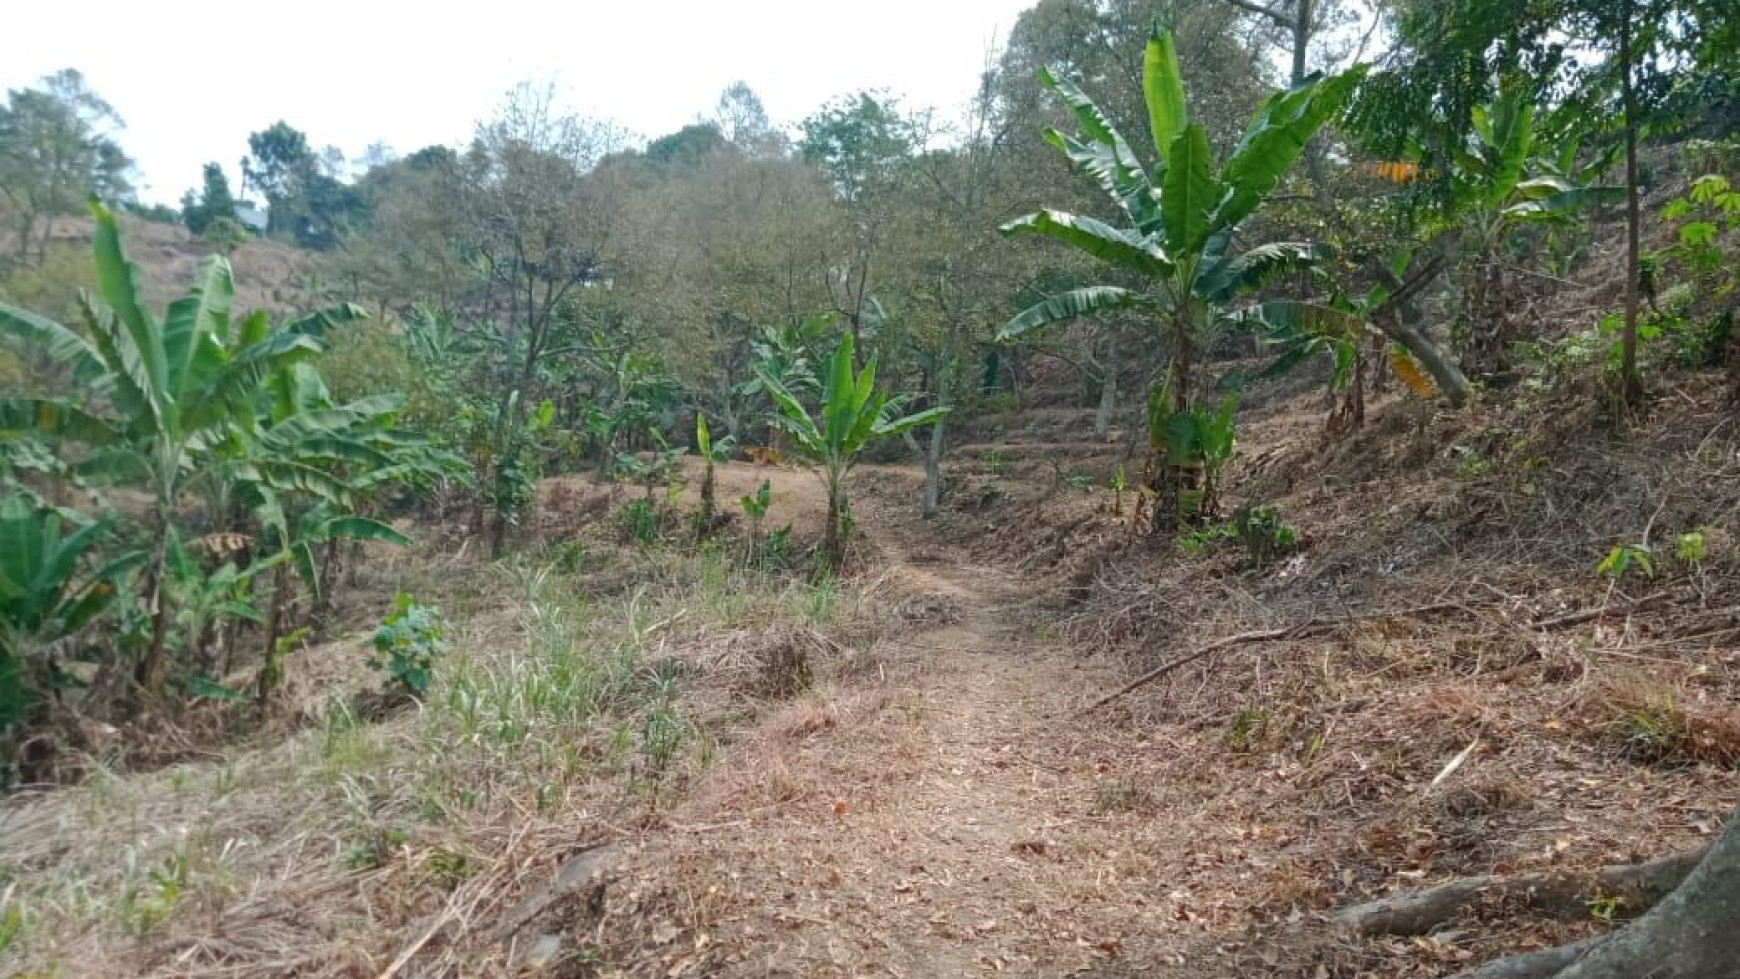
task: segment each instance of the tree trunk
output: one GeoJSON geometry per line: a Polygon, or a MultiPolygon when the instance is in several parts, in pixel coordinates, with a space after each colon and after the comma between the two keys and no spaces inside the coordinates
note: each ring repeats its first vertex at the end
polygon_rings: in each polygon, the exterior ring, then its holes
{"type": "Polygon", "coordinates": [[[1619,32],[1622,104],[1624,114],[1627,204],[1627,262],[1625,280],[1625,316],[1622,337],[1621,368],[1621,394],[1627,404],[1635,403],[1642,393],[1637,361],[1637,324],[1639,311],[1640,231],[1641,226],[1637,154],[1637,109],[1633,70],[1633,2],[1626,0],[1621,6],[1619,32]]]}
{"type": "Polygon", "coordinates": [[[284,602],[289,585],[289,562],[279,563],[274,572],[273,586],[265,632],[264,660],[257,683],[257,704],[263,709],[267,707],[275,691],[282,681],[283,667],[278,641],[281,628],[284,602]]]}
{"type": "Polygon", "coordinates": [[[169,520],[167,512],[159,515],[156,538],[151,559],[149,608],[153,618],[151,643],[136,675],[147,703],[161,703],[167,672],[166,644],[169,616],[164,588],[167,560],[167,540],[169,532],[169,520]]]}
{"type": "Polygon", "coordinates": [[[1094,431],[1096,438],[1103,441],[1108,436],[1110,423],[1116,409],[1121,362],[1118,356],[1119,346],[1115,336],[1109,347],[1102,375],[1099,403],[1095,414],[1094,431]]]}
{"type": "Polygon", "coordinates": [[[1553,953],[1503,960],[1463,973],[1460,979],[1490,979],[1534,976],[1571,979],[1740,979],[1740,894],[1740,808],[1731,814],[1725,831],[1683,883],[1645,915],[1612,934],[1553,953]],[[1530,958],[1541,963],[1540,970],[1560,966],[1555,971],[1517,971],[1530,958]]]}
{"type": "Polygon", "coordinates": [[[1308,48],[1311,37],[1312,5],[1311,0],[1296,0],[1295,20],[1292,26],[1293,38],[1291,77],[1294,85],[1299,84],[1307,76],[1307,64],[1308,48]]]}
{"type": "MultiPolygon", "coordinates": [[[[939,511],[941,483],[941,462],[946,446],[946,415],[932,424],[928,446],[924,456],[925,472],[925,483],[921,504],[922,515],[927,519],[935,517],[939,511]]],[[[954,366],[953,359],[946,356],[937,378],[937,402],[939,406],[948,404],[950,393],[950,375],[954,366]]]]}
{"type": "Polygon", "coordinates": [[[824,541],[824,557],[830,572],[837,572],[844,565],[846,541],[846,529],[843,525],[847,519],[848,507],[846,493],[843,483],[843,475],[829,474],[827,524],[824,541]]]}

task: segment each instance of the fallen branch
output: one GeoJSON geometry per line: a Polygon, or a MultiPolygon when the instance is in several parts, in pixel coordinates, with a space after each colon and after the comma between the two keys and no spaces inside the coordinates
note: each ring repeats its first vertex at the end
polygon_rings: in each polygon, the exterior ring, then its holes
{"type": "Polygon", "coordinates": [[[1332,619],[1317,618],[1294,626],[1236,634],[1210,643],[1166,663],[1131,681],[1123,687],[1082,709],[1081,713],[1091,712],[1182,667],[1212,654],[1235,646],[1292,639],[1319,634],[1334,627],[1369,620],[1398,618],[1467,607],[1462,603],[1447,602],[1394,611],[1332,619]]]}
{"type": "Polygon", "coordinates": [[[1537,631],[1551,631],[1614,615],[1637,611],[1668,596],[1669,592],[1664,591],[1655,593],[1619,607],[1601,606],[1530,623],[1528,628],[1537,631]]]}
{"type": "Polygon", "coordinates": [[[1704,857],[1708,847],[1644,863],[1603,867],[1586,873],[1554,872],[1507,876],[1492,875],[1455,880],[1421,891],[1391,896],[1336,912],[1330,920],[1363,936],[1426,934],[1478,901],[1520,899],[1528,906],[1547,909],[1568,916],[1587,915],[1587,900],[1593,897],[1619,899],[1628,910],[1641,911],[1654,905],[1680,884],[1704,857]]]}
{"type": "Polygon", "coordinates": [[[1083,709],[1082,713],[1091,712],[1181,667],[1224,649],[1239,645],[1296,638],[1332,624],[1323,620],[1312,620],[1306,623],[1286,628],[1243,633],[1212,642],[1164,664],[1133,680],[1121,688],[1083,709]]]}

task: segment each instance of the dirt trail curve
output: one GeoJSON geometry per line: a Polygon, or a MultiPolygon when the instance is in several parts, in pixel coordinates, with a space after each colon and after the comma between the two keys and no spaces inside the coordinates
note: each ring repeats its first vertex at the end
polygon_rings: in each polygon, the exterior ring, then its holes
{"type": "MultiPolygon", "coordinates": [[[[955,610],[942,621],[901,637],[924,663],[915,673],[835,706],[795,705],[766,749],[721,776],[796,797],[784,805],[742,805],[740,820],[696,827],[672,854],[696,896],[695,931],[671,943],[695,948],[661,956],[658,964],[671,975],[948,977],[996,974],[1043,976],[1116,974],[1123,943],[1158,930],[1160,909],[1147,893],[1165,879],[1151,861],[1119,846],[1133,813],[1120,812],[1122,793],[1137,791],[1115,771],[1120,753],[1074,719],[1073,712],[1089,695],[1113,684],[1110,673],[1084,665],[1058,643],[1027,635],[1012,607],[1021,597],[1006,578],[984,569],[908,562],[889,554],[894,574],[955,610]],[[815,732],[815,710],[827,712],[826,728],[815,732]]],[[[697,805],[687,816],[698,821],[722,817],[697,805]]]]}

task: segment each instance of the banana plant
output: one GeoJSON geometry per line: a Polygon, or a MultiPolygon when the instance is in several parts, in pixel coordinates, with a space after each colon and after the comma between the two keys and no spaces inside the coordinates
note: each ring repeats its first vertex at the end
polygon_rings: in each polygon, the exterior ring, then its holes
{"type": "Polygon", "coordinates": [[[873,357],[854,375],[853,337],[844,333],[829,365],[820,392],[819,418],[812,415],[802,402],[778,379],[763,371],[762,383],[781,411],[775,422],[787,433],[800,453],[820,465],[828,494],[828,511],[823,554],[830,570],[838,570],[844,561],[845,550],[852,528],[845,479],[866,447],[872,443],[936,421],[949,413],[950,407],[935,407],[907,415],[900,415],[909,399],[905,396],[889,396],[876,388],[877,359],[873,357]]]}
{"type": "Polygon", "coordinates": [[[271,396],[268,382],[323,352],[326,332],[367,315],[360,307],[342,304],[274,329],[261,311],[232,319],[233,277],[227,260],[217,255],[202,261],[186,296],[171,303],[160,320],[144,308],[135,267],[126,257],[114,214],[92,201],[97,296],[81,296],[83,333],[19,308],[0,304],[0,340],[30,346],[65,366],[77,390],[76,397],[0,397],[0,444],[23,434],[55,449],[71,474],[94,485],[125,484],[145,486],[154,501],[150,532],[154,540],[142,587],[153,622],[152,637],[137,674],[148,695],[160,694],[166,674],[165,638],[172,615],[165,592],[168,528],[185,495],[224,477],[283,482],[323,497],[342,493],[345,485],[322,463],[357,458],[356,447],[321,433],[326,419],[308,416],[295,423],[307,433],[292,448],[259,431],[259,404],[271,396]],[[260,450],[241,459],[238,445],[260,450]]]}
{"type": "MultiPolygon", "coordinates": [[[[1156,26],[1147,44],[1144,61],[1144,91],[1158,164],[1149,169],[1095,103],[1057,69],[1042,70],[1039,81],[1064,99],[1081,132],[1073,137],[1051,129],[1044,136],[1112,199],[1122,222],[1116,225],[1090,217],[1043,209],[1001,227],[1004,235],[1039,234],[1059,240],[1146,283],[1145,289],[1090,285],[1054,295],[1021,312],[1005,325],[999,337],[1007,341],[1049,324],[1095,314],[1132,310],[1154,314],[1171,357],[1165,387],[1172,415],[1188,415],[1193,407],[1192,375],[1196,350],[1219,309],[1288,270],[1309,266],[1328,254],[1322,245],[1300,242],[1265,243],[1238,254],[1231,248],[1235,232],[1258,209],[1303,152],[1310,139],[1336,113],[1363,75],[1362,68],[1327,78],[1316,74],[1265,100],[1228,158],[1217,166],[1203,125],[1189,120],[1173,37],[1156,26]]],[[[1188,470],[1167,464],[1160,491],[1176,502],[1190,477],[1188,470]]]]}
{"type": "Polygon", "coordinates": [[[79,632],[110,605],[125,574],[142,562],[142,555],[129,553],[102,560],[101,550],[110,529],[109,521],[87,522],[44,505],[22,493],[15,492],[0,500],[0,735],[27,718],[53,678],[45,676],[44,655],[79,632]]]}
{"type": "Polygon", "coordinates": [[[716,462],[728,460],[735,447],[735,439],[729,436],[714,443],[705,415],[697,411],[696,418],[696,448],[703,465],[703,476],[700,488],[700,500],[701,510],[697,520],[698,533],[704,535],[713,528],[716,517],[716,462]]]}
{"type": "Polygon", "coordinates": [[[1491,104],[1474,108],[1467,142],[1448,154],[1437,228],[1460,235],[1464,260],[1462,344],[1467,357],[1465,367],[1472,373],[1501,373],[1508,365],[1509,332],[1502,314],[1507,278],[1500,253],[1518,225],[1567,221],[1589,207],[1624,200],[1625,188],[1588,183],[1588,178],[1599,166],[1577,166],[1578,140],[1565,138],[1551,156],[1537,154],[1538,129],[1533,95],[1518,79],[1505,81],[1491,104]]]}

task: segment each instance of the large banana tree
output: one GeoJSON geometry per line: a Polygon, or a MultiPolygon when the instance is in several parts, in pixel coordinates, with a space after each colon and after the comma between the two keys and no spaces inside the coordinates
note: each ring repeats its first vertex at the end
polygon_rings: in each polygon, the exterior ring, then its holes
{"type": "Polygon", "coordinates": [[[938,420],[951,410],[944,405],[907,415],[900,414],[909,399],[904,396],[891,397],[876,388],[877,359],[873,357],[854,375],[852,334],[844,333],[828,367],[820,393],[819,420],[783,382],[765,370],[759,375],[766,390],[782,412],[774,421],[790,435],[796,450],[821,466],[828,493],[828,512],[823,553],[831,569],[837,570],[843,562],[852,527],[844,480],[868,444],[938,420]]]}
{"type": "Polygon", "coordinates": [[[153,637],[136,673],[148,697],[161,693],[165,676],[165,639],[170,617],[164,595],[167,530],[190,493],[204,491],[210,500],[226,501],[233,481],[293,486],[321,498],[339,498],[347,488],[332,466],[360,458],[382,461],[379,453],[341,437],[325,417],[300,417],[295,440],[279,439],[262,427],[260,405],[272,397],[271,382],[324,351],[323,336],[336,326],[367,315],[358,306],[340,305],[274,329],[261,311],[232,321],[233,281],[228,260],[214,256],[201,263],[186,296],[170,304],[161,320],[144,309],[135,268],[125,255],[114,214],[92,202],[97,297],[81,296],[82,332],[18,308],[0,304],[0,338],[47,353],[65,369],[76,392],[69,396],[0,397],[0,448],[29,439],[52,447],[69,475],[94,486],[122,484],[144,487],[152,498],[152,545],[142,589],[154,620],[153,637]]]}
{"type": "Polygon", "coordinates": [[[1625,188],[1595,185],[1586,180],[1591,168],[1577,166],[1578,141],[1563,139],[1550,157],[1537,153],[1538,128],[1533,97],[1522,84],[1507,81],[1492,103],[1474,108],[1467,142],[1450,153],[1443,178],[1440,228],[1461,235],[1464,317],[1460,332],[1466,367],[1473,374],[1499,373],[1508,367],[1508,347],[1515,338],[1504,312],[1508,278],[1503,253],[1508,240],[1520,225],[1571,220],[1589,206],[1623,201],[1625,188]]]}
{"type": "MultiPolygon", "coordinates": [[[[1236,231],[1262,204],[1319,129],[1335,114],[1362,75],[1358,70],[1331,77],[1312,76],[1266,100],[1224,163],[1216,164],[1204,126],[1189,119],[1172,35],[1156,27],[1147,45],[1144,66],[1144,91],[1158,164],[1147,168],[1107,117],[1081,89],[1056,70],[1042,71],[1039,82],[1059,94],[1072,112],[1081,132],[1073,137],[1051,129],[1044,135],[1112,199],[1120,223],[1045,209],[1003,225],[1003,234],[1039,234],[1057,239],[1146,283],[1145,287],[1088,286],[1049,297],[1015,316],[1001,331],[1005,341],[1061,320],[1136,309],[1155,315],[1171,362],[1165,385],[1172,415],[1187,416],[1193,407],[1195,355],[1219,309],[1285,271],[1314,263],[1326,253],[1321,246],[1300,242],[1265,243],[1236,254],[1231,246],[1236,231]]],[[[1177,502],[1190,480],[1190,466],[1170,464],[1157,474],[1156,489],[1177,502]]]]}

